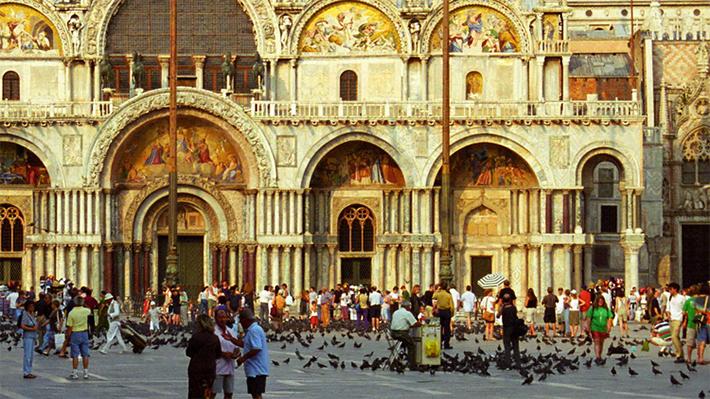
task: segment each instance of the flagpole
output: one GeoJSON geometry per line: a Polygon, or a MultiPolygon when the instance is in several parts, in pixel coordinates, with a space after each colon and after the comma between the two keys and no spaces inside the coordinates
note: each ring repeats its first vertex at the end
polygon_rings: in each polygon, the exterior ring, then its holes
{"type": "Polygon", "coordinates": [[[178,283],[177,272],[178,255],[177,250],[177,137],[177,0],[170,0],[170,50],[169,73],[169,158],[168,166],[169,176],[169,224],[168,251],[166,259],[166,285],[172,286],[178,283]]]}
{"type": "Polygon", "coordinates": [[[442,38],[442,157],[440,203],[440,209],[441,245],[439,278],[441,282],[450,283],[453,278],[453,274],[451,268],[451,256],[450,252],[451,240],[451,211],[450,206],[451,202],[450,171],[450,97],[449,76],[450,62],[449,45],[450,41],[449,24],[449,0],[443,0],[442,38]]]}

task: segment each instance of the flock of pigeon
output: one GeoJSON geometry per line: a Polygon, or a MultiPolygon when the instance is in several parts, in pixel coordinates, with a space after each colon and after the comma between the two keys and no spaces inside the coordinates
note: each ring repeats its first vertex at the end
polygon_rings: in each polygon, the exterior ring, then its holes
{"type": "MultiPolygon", "coordinates": [[[[351,322],[334,322],[326,329],[313,333],[307,321],[291,320],[284,323],[280,331],[266,328],[267,340],[285,350],[291,345],[295,357],[303,369],[312,368],[343,370],[347,368],[365,371],[387,370],[403,374],[407,368],[406,356],[402,355],[390,361],[389,350],[380,350],[379,356],[373,351],[364,355],[360,361],[347,361],[334,352],[349,345],[356,349],[362,349],[365,341],[387,342],[386,332],[365,332],[356,330],[351,322]],[[305,355],[298,350],[315,350],[323,355],[305,355]]],[[[535,351],[524,349],[519,353],[521,362],[518,373],[522,379],[522,385],[528,385],[546,380],[548,376],[572,373],[582,368],[593,368],[593,353],[591,341],[580,339],[539,337],[527,339],[535,346],[535,351]],[[558,348],[562,343],[572,347],[569,351],[558,348]]],[[[502,369],[509,368],[501,344],[492,352],[487,352],[479,346],[477,350],[459,352],[454,355],[442,351],[441,365],[436,367],[418,366],[414,371],[431,373],[446,372],[490,376],[491,367],[502,369]]],[[[614,379],[626,374],[631,378],[640,374],[630,364],[638,357],[626,347],[639,347],[644,343],[642,339],[620,338],[613,337],[607,352],[607,357],[602,364],[613,363],[609,373],[614,379]]],[[[125,321],[137,332],[147,337],[147,349],[156,350],[168,345],[177,348],[185,348],[191,336],[191,330],[187,327],[168,325],[156,335],[150,335],[146,325],[130,321],[125,321]]],[[[668,374],[671,385],[678,386],[699,372],[695,362],[677,370],[664,373],[659,364],[651,359],[649,365],[643,366],[639,359],[634,365],[637,369],[650,366],[650,371],[655,376],[668,374]]],[[[7,345],[8,352],[21,344],[14,323],[0,322],[0,344],[7,345]]],[[[480,345],[478,336],[482,336],[484,325],[478,324],[469,332],[461,325],[455,329],[453,337],[458,342],[471,340],[480,345]]],[[[288,365],[293,360],[290,356],[281,361],[271,360],[274,366],[288,365]]],[[[97,350],[105,340],[101,337],[92,339],[92,348],[97,350]]],[[[700,391],[698,398],[705,398],[705,391],[700,391]]],[[[637,332],[647,328],[641,325],[637,332]]]]}

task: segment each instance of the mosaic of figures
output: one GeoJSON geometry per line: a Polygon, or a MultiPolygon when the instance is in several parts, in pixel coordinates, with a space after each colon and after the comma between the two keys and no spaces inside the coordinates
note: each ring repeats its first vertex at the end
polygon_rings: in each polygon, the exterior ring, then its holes
{"type": "Polygon", "coordinates": [[[19,145],[8,142],[0,142],[0,184],[9,184],[32,185],[34,186],[50,184],[50,178],[46,168],[42,162],[34,153],[19,145]]]}
{"type": "Polygon", "coordinates": [[[391,20],[379,10],[369,5],[357,2],[339,2],[320,10],[306,25],[300,39],[299,48],[301,52],[310,53],[331,53],[338,54],[358,52],[395,52],[400,50],[400,43],[397,31],[391,20]]]}
{"type": "Polygon", "coordinates": [[[513,152],[501,146],[490,144],[477,144],[458,151],[451,157],[452,171],[452,183],[454,187],[466,188],[473,187],[532,187],[537,185],[537,179],[525,161],[513,152]]]}
{"type": "Polygon", "coordinates": [[[311,187],[329,188],[353,186],[404,186],[404,178],[402,172],[393,159],[381,149],[369,143],[358,142],[340,145],[329,153],[319,164],[312,178],[311,187]]]}
{"type": "Polygon", "coordinates": [[[562,28],[561,23],[561,18],[559,14],[545,14],[543,17],[543,36],[545,40],[561,40],[561,32],[562,28]]]}
{"type": "MultiPolygon", "coordinates": [[[[455,10],[451,15],[449,24],[450,28],[449,48],[452,53],[511,53],[520,51],[520,36],[514,29],[510,19],[498,11],[488,7],[470,6],[455,10]]],[[[442,30],[441,21],[435,28],[431,43],[431,51],[442,50],[442,30]]]]}
{"type": "MultiPolygon", "coordinates": [[[[223,130],[209,123],[193,118],[181,118],[178,122],[177,136],[178,140],[177,156],[178,170],[179,174],[197,175],[227,184],[243,184],[245,180],[244,170],[239,153],[223,130]]],[[[168,119],[161,119],[145,126],[139,131],[134,133],[127,143],[121,149],[122,158],[117,161],[118,171],[114,180],[121,183],[141,184],[151,179],[166,176],[168,172],[167,163],[169,159],[168,142],[168,119]]]]}
{"type": "Polygon", "coordinates": [[[28,54],[61,55],[61,44],[56,29],[46,17],[33,8],[17,4],[8,3],[0,5],[0,52],[6,54],[28,54]]]}

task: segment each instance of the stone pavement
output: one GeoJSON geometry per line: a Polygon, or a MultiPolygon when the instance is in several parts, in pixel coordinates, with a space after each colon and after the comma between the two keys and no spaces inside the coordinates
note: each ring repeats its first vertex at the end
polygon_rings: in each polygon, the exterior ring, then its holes
{"type": "MultiPolygon", "coordinates": [[[[702,388],[710,398],[710,366],[697,366],[697,372],[689,372],[684,365],[673,364],[672,359],[658,357],[656,348],[651,346],[651,352],[636,352],[637,359],[631,359],[628,366],[615,366],[618,375],[614,376],[609,372],[614,364],[610,359],[605,366],[588,369],[581,363],[578,371],[569,371],[564,375],[551,375],[543,382],[534,381],[531,386],[521,386],[523,379],[516,371],[501,371],[490,365],[490,377],[439,372],[434,374],[415,372],[407,372],[401,375],[388,371],[362,371],[351,367],[350,362],[354,361],[359,365],[365,355],[373,351],[381,357],[386,351],[386,341],[355,339],[364,344],[357,350],[349,341],[342,350],[329,346],[322,351],[315,349],[322,344],[323,339],[319,335],[308,349],[295,342],[282,349],[283,343],[270,343],[270,359],[280,362],[279,366],[272,366],[267,385],[267,398],[416,398],[446,397],[571,398],[630,397],[655,398],[697,398],[702,388]],[[299,361],[293,353],[297,349],[306,358],[315,355],[323,358],[322,363],[327,364],[326,352],[335,354],[347,363],[345,370],[321,369],[315,364],[307,369],[301,368],[307,360],[299,361]],[[653,376],[650,360],[659,363],[663,375],[653,376]],[[669,380],[671,374],[682,382],[683,386],[672,386],[669,380]],[[639,375],[632,378],[627,370],[630,365],[639,375]],[[690,380],[682,380],[678,370],[690,376],[690,380]]],[[[0,355],[0,398],[20,399],[25,398],[169,398],[184,397],[187,389],[186,373],[188,361],[183,350],[168,346],[153,350],[148,347],[143,354],[137,355],[131,353],[103,355],[97,352],[93,353],[90,380],[69,380],[70,361],[54,357],[36,356],[34,373],[40,378],[23,381],[21,372],[22,352],[20,346],[8,351],[4,343],[0,355]]],[[[453,341],[454,350],[447,352],[452,354],[476,350],[480,347],[491,354],[497,348],[498,342],[475,343],[473,335],[467,335],[467,341],[453,341]]],[[[243,370],[237,369],[236,398],[247,398],[243,370]]],[[[536,354],[537,342],[531,341],[521,346],[536,354]]],[[[557,347],[564,353],[571,349],[570,343],[558,343],[557,347]]],[[[541,353],[548,353],[554,350],[552,346],[542,344],[541,353]]],[[[631,337],[645,337],[648,331],[635,331],[631,337]]],[[[632,331],[637,329],[638,325],[632,325],[632,331]]],[[[326,335],[329,343],[332,336],[326,335]]]]}

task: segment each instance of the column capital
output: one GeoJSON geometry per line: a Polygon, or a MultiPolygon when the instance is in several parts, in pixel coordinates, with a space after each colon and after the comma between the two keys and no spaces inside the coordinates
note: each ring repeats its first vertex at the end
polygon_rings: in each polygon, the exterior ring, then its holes
{"type": "Polygon", "coordinates": [[[584,246],[582,245],[574,245],[573,248],[573,252],[576,254],[581,254],[583,251],[584,246]]]}
{"type": "Polygon", "coordinates": [[[289,60],[289,64],[291,68],[295,69],[297,65],[298,61],[296,58],[292,58],[289,60]]]}
{"type": "Polygon", "coordinates": [[[194,55],[192,56],[193,62],[194,62],[196,67],[200,67],[204,66],[204,63],[206,59],[206,56],[204,55],[194,55]]]}
{"type": "Polygon", "coordinates": [[[169,55],[162,54],[157,56],[158,61],[161,66],[164,64],[169,64],[170,59],[170,55],[169,55]]]}

